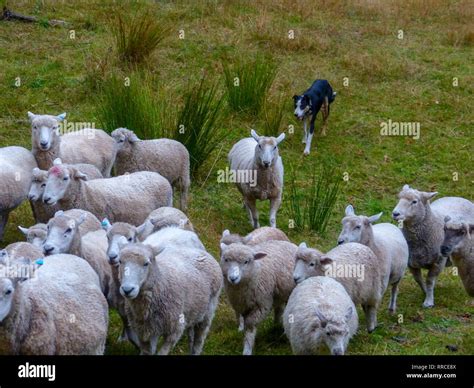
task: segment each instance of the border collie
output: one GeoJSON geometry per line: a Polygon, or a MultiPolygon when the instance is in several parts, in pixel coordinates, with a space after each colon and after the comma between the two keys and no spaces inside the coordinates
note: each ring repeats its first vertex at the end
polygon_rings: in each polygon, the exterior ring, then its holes
{"type": "Polygon", "coordinates": [[[304,125],[304,136],[302,142],[306,144],[304,151],[304,155],[309,155],[310,151],[311,143],[314,131],[314,125],[317,114],[321,109],[323,117],[323,123],[321,131],[322,136],[326,136],[327,122],[330,110],[329,106],[334,101],[336,94],[327,80],[319,80],[314,81],[310,88],[305,91],[302,95],[294,95],[293,97],[295,109],[294,112],[295,117],[302,121],[304,125]],[[307,126],[309,121],[310,125],[309,132],[307,126]]]}

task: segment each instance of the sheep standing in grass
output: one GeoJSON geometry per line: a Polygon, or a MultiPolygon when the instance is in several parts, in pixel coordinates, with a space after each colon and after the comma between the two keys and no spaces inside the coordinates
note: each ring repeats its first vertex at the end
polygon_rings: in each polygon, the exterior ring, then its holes
{"type": "Polygon", "coordinates": [[[294,288],[284,312],[284,324],[285,332],[290,342],[293,353],[299,355],[305,355],[320,354],[327,348],[332,355],[345,355],[349,341],[357,331],[358,325],[358,317],[356,307],[342,285],[333,279],[325,276],[317,276],[306,280],[294,288]]]}
{"type": "Polygon", "coordinates": [[[313,276],[328,276],[333,278],[343,285],[353,302],[362,306],[366,317],[367,332],[371,333],[377,327],[377,310],[381,302],[388,283],[390,272],[390,264],[386,257],[377,257],[369,247],[358,243],[350,243],[339,245],[325,254],[315,249],[308,248],[306,243],[301,243],[295,255],[294,281],[298,284],[313,276]]]}
{"type": "Polygon", "coordinates": [[[458,197],[445,197],[437,200],[430,204],[430,199],[437,195],[437,192],[422,192],[405,185],[399,195],[399,201],[392,214],[395,220],[403,222],[402,231],[408,243],[409,251],[409,259],[408,266],[416,281],[425,294],[424,307],[434,307],[434,289],[437,278],[446,265],[447,258],[440,255],[440,248],[444,238],[444,217],[449,215],[454,222],[463,219],[467,222],[474,222],[474,204],[466,199],[458,197]],[[422,276],[422,269],[428,269],[426,284],[422,276]]]}
{"type": "Polygon", "coordinates": [[[151,212],[143,224],[137,227],[138,239],[141,241],[145,240],[151,234],[167,226],[176,226],[189,231],[194,231],[194,227],[188,217],[180,210],[172,207],[164,206],[151,212]]]}
{"type": "Polygon", "coordinates": [[[37,166],[33,154],[24,148],[15,146],[0,148],[0,236],[0,240],[3,240],[4,231],[7,223],[10,212],[21,204],[27,197],[32,177],[32,170],[37,166]]]}
{"type": "Polygon", "coordinates": [[[229,245],[233,243],[241,243],[247,245],[257,245],[263,242],[270,241],[290,241],[284,232],[279,229],[270,227],[261,227],[254,230],[245,236],[241,236],[238,234],[233,234],[227,229],[223,231],[221,239],[221,244],[229,245]]]}
{"type": "Polygon", "coordinates": [[[158,354],[165,355],[171,351],[187,329],[190,354],[200,354],[214,315],[222,285],[222,276],[218,264],[212,256],[200,249],[168,247],[156,257],[151,247],[138,243],[128,245],[120,252],[120,291],[126,302],[126,311],[132,328],[138,337],[142,354],[155,354],[158,341],[163,336],[163,343],[158,354]]]}
{"type": "MultiPolygon", "coordinates": [[[[58,205],[50,206],[45,205],[42,201],[43,194],[45,189],[48,177],[48,170],[40,170],[38,167],[34,168],[32,173],[33,177],[28,196],[33,210],[35,221],[39,223],[47,223],[54,215],[60,209],[58,205]]],[[[71,165],[87,175],[88,180],[98,179],[103,177],[99,170],[94,166],[90,164],[74,164],[76,165],[71,165]]],[[[62,164],[61,158],[54,159],[54,165],[58,165],[62,164]]]]}
{"type": "MultiPolygon", "coordinates": [[[[21,355],[100,355],[104,353],[108,324],[108,308],[107,303],[100,289],[97,275],[85,261],[78,257],[70,255],[55,255],[44,259],[44,263],[37,268],[33,277],[0,277],[0,354],[21,355]]],[[[8,259],[9,269],[22,267],[31,269],[31,262],[25,258],[8,259]]],[[[7,261],[0,262],[0,267],[7,266],[7,261]]]]}
{"type": "Polygon", "coordinates": [[[444,240],[441,246],[441,254],[446,256],[450,255],[458,270],[465,289],[469,295],[474,297],[474,222],[469,224],[462,221],[452,222],[450,217],[446,216],[444,221],[445,221],[444,229],[445,233],[444,240]]]}
{"type": "Polygon", "coordinates": [[[88,210],[100,219],[106,217],[112,222],[122,221],[137,225],[143,223],[151,211],[162,206],[170,206],[172,201],[172,190],[168,181],[156,172],[139,172],[112,178],[97,179],[87,182],[87,176],[74,167],[66,165],[55,165],[48,171],[48,179],[43,196],[43,202],[48,205],[54,205],[58,203],[62,210],[75,209],[81,209],[88,210]]]}
{"type": "Polygon", "coordinates": [[[184,145],[177,141],[170,139],[141,140],[136,136],[134,132],[125,128],[118,128],[110,134],[115,139],[118,148],[115,166],[116,175],[141,171],[151,171],[159,173],[168,180],[172,187],[180,191],[180,209],[186,212],[188,199],[188,193],[190,185],[190,160],[189,153],[184,145]]]}
{"type": "Polygon", "coordinates": [[[274,324],[280,323],[285,305],[295,285],[292,274],[294,263],[294,258],[297,248],[294,244],[283,241],[269,241],[258,245],[252,246],[236,243],[229,245],[221,244],[221,267],[224,278],[224,287],[230,303],[235,312],[237,317],[243,317],[245,335],[243,355],[252,355],[258,325],[266,318],[274,307],[274,324]]]}
{"type": "Polygon", "coordinates": [[[47,170],[53,166],[53,161],[59,157],[66,163],[72,164],[85,163],[95,165],[104,177],[109,177],[115,160],[117,149],[114,141],[104,130],[88,128],[81,131],[60,135],[60,123],[65,119],[66,113],[61,114],[57,116],[47,115],[38,115],[28,112],[28,116],[30,120],[32,129],[32,152],[40,169],[47,170]]]}
{"type": "Polygon", "coordinates": [[[345,216],[342,221],[343,228],[338,238],[338,244],[342,244],[350,242],[360,243],[369,247],[375,253],[377,257],[385,257],[391,265],[389,283],[392,287],[389,307],[389,311],[393,314],[396,310],[396,304],[399,284],[404,275],[408,262],[408,246],[404,236],[400,229],[394,225],[389,223],[384,223],[373,225],[372,224],[380,219],[382,213],[369,217],[354,214],[354,208],[350,205],[346,207],[345,216]]]}
{"type": "Polygon", "coordinates": [[[276,215],[281,203],[282,192],[283,188],[283,177],[284,173],[282,161],[278,151],[278,145],[286,138],[284,133],[280,134],[277,138],[271,137],[258,136],[256,132],[252,129],[250,138],[245,138],[236,143],[229,152],[228,159],[231,171],[238,177],[236,184],[238,189],[243,196],[244,204],[249,214],[251,224],[255,228],[259,228],[259,219],[256,204],[256,200],[270,200],[270,226],[276,228],[276,215]]]}
{"type": "Polygon", "coordinates": [[[41,249],[42,249],[43,244],[46,239],[47,233],[47,224],[40,223],[27,228],[20,226],[18,228],[25,236],[27,242],[41,249]]]}

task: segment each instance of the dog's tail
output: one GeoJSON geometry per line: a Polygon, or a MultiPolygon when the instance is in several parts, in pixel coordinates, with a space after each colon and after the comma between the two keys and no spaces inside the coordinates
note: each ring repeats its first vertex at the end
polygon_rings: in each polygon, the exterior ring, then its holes
{"type": "Polygon", "coordinates": [[[337,94],[337,92],[333,92],[332,95],[329,100],[329,103],[332,103],[334,101],[337,94]]]}

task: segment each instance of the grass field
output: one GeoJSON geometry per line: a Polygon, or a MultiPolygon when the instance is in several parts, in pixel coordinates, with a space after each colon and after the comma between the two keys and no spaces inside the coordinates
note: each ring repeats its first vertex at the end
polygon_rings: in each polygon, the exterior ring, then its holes
{"type": "MultiPolygon", "coordinates": [[[[119,9],[132,13],[144,7],[171,28],[167,36],[141,67],[155,92],[172,106],[183,104],[183,93],[204,74],[218,82],[220,96],[224,91],[222,58],[246,58],[261,54],[271,56],[277,65],[277,75],[269,93],[272,100],[277,101],[281,95],[285,104],[282,129],[288,133],[280,151],[287,173],[291,167],[298,172],[297,183],[301,188],[308,188],[312,171],[322,165],[335,166],[341,179],[340,194],[324,235],[290,229],[289,208],[285,195],[278,217],[278,225],[297,244],[304,241],[323,250],[331,249],[336,243],[345,206],[351,202],[358,213],[370,215],[384,211],[383,221],[388,223],[401,186],[406,183],[425,191],[439,191],[439,196],[461,196],[473,200],[474,177],[473,52],[473,3],[469,1],[413,0],[389,0],[319,1],[317,6],[309,0],[242,1],[165,1],[115,4],[96,1],[9,1],[15,11],[45,19],[62,19],[70,23],[68,27],[47,27],[45,23],[28,24],[0,20],[0,146],[13,145],[32,147],[27,112],[56,114],[67,112],[69,121],[98,122],[97,101],[101,79],[110,75],[128,76],[131,71],[120,63],[115,54],[110,24],[111,16],[119,9]],[[327,137],[315,137],[311,156],[304,158],[300,124],[294,120],[291,96],[304,91],[315,78],[327,78],[338,94],[332,106],[327,137]],[[380,136],[380,123],[389,120],[396,122],[418,122],[421,128],[420,138],[380,136]],[[287,129],[291,124],[296,128],[293,134],[287,129]],[[289,30],[294,32],[294,39],[289,39],[289,30]]],[[[387,311],[388,294],[379,313],[379,328],[369,336],[364,329],[365,322],[360,310],[360,330],[349,346],[349,354],[392,355],[412,354],[474,354],[474,304],[464,290],[458,277],[446,270],[440,277],[435,292],[436,307],[427,310],[422,308],[423,294],[408,272],[401,284],[398,315],[390,316],[387,311]],[[446,345],[454,345],[458,350],[454,353],[446,345]]],[[[246,235],[251,230],[237,190],[232,184],[217,184],[217,170],[226,168],[226,155],[235,141],[263,127],[263,115],[241,114],[232,111],[224,105],[219,125],[226,133],[225,139],[202,166],[192,184],[189,215],[208,250],[218,258],[218,244],[223,228],[246,235]]],[[[203,353],[208,354],[241,354],[243,334],[238,333],[234,315],[223,294],[203,353]]],[[[273,327],[270,317],[258,330],[255,353],[263,355],[291,354],[291,350],[282,329],[273,327]]],[[[3,245],[23,239],[16,226],[33,224],[30,206],[25,203],[11,214],[3,245]]],[[[107,354],[135,354],[131,345],[117,342],[120,319],[112,312],[107,354]]],[[[268,204],[260,204],[262,226],[268,224],[268,204]]],[[[188,342],[183,339],[173,353],[186,354],[188,342]]]]}

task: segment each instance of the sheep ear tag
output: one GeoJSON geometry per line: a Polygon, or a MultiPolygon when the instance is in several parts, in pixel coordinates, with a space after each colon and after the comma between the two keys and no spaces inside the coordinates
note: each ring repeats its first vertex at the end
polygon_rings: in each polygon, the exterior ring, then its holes
{"type": "Polygon", "coordinates": [[[40,266],[44,264],[44,262],[43,258],[40,258],[35,260],[35,264],[39,265],[40,266]]]}

